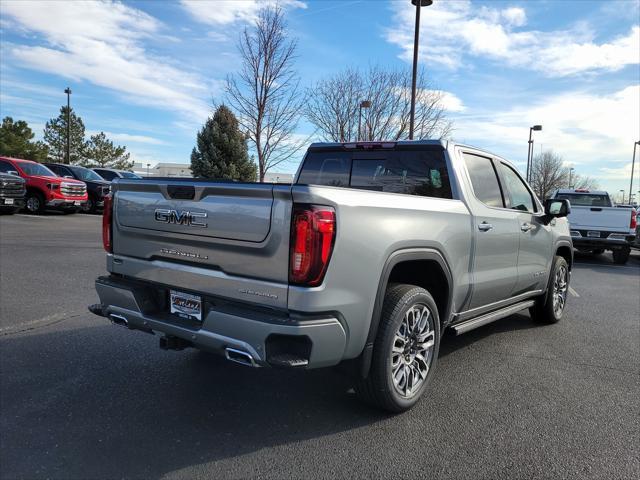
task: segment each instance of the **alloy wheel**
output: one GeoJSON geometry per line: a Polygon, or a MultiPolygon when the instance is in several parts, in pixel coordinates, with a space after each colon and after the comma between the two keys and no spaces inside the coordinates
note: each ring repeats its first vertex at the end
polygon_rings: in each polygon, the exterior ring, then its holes
{"type": "Polygon", "coordinates": [[[391,372],[395,389],[402,396],[408,398],[414,395],[420,388],[426,379],[432,361],[435,342],[435,332],[433,324],[433,315],[426,305],[419,303],[410,307],[406,312],[402,321],[395,334],[392,348],[391,363],[391,372]]]}
{"type": "Polygon", "coordinates": [[[567,278],[568,274],[567,268],[563,265],[558,268],[555,275],[553,287],[553,308],[554,314],[558,317],[562,314],[566,301],[568,286],[567,278]]]}
{"type": "Polygon", "coordinates": [[[26,204],[27,210],[32,213],[33,213],[37,212],[40,208],[40,203],[39,199],[35,196],[32,196],[27,199],[26,204]]]}

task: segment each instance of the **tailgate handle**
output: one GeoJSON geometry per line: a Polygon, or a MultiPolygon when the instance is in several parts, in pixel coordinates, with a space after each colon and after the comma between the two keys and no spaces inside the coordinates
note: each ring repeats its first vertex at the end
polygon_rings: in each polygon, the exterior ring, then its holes
{"type": "Polygon", "coordinates": [[[593,207],[589,209],[592,211],[602,211],[602,208],[593,207]]]}
{"type": "Polygon", "coordinates": [[[193,200],[195,196],[195,187],[193,186],[168,185],[167,190],[168,194],[172,199],[193,200]]]}

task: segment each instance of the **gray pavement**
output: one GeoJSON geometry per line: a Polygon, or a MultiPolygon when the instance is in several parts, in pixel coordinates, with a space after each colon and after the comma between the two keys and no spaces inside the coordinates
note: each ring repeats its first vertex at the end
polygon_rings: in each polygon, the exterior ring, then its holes
{"type": "Polygon", "coordinates": [[[428,396],[406,415],[389,416],[360,404],[349,391],[349,381],[331,370],[304,372],[249,369],[197,351],[169,352],[159,350],[156,337],[115,327],[86,311],[86,305],[97,301],[92,281],[105,270],[100,237],[100,217],[51,215],[0,217],[0,478],[7,478],[371,478],[640,478],[640,255],[636,252],[625,267],[613,265],[610,255],[577,257],[565,320],[554,326],[537,326],[524,312],[458,337],[443,338],[440,361],[428,396]]]}

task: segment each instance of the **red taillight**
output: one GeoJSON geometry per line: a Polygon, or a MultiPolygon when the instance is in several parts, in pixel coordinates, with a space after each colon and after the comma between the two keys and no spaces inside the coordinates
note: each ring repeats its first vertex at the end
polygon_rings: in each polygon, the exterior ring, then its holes
{"type": "Polygon", "coordinates": [[[112,196],[113,195],[109,194],[104,197],[103,215],[102,222],[102,229],[103,247],[108,253],[112,253],[113,248],[112,241],[112,196]]]}
{"type": "Polygon", "coordinates": [[[630,228],[631,230],[635,230],[637,226],[637,224],[636,211],[632,209],[631,215],[630,228]]]}
{"type": "Polygon", "coordinates": [[[290,267],[289,279],[291,283],[309,286],[316,286],[321,283],[327,268],[332,251],[336,228],[335,211],[332,207],[312,205],[294,205],[291,230],[290,267]]]}

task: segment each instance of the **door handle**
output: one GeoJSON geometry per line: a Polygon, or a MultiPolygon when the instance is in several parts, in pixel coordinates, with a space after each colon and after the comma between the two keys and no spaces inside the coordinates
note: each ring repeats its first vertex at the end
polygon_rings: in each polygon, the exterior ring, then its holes
{"type": "Polygon", "coordinates": [[[521,231],[523,232],[527,232],[533,228],[534,227],[530,224],[528,223],[524,223],[522,224],[521,225],[521,231]]]}
{"type": "Polygon", "coordinates": [[[478,229],[481,231],[485,232],[493,229],[493,225],[486,222],[482,222],[482,223],[478,225],[478,229]]]}

